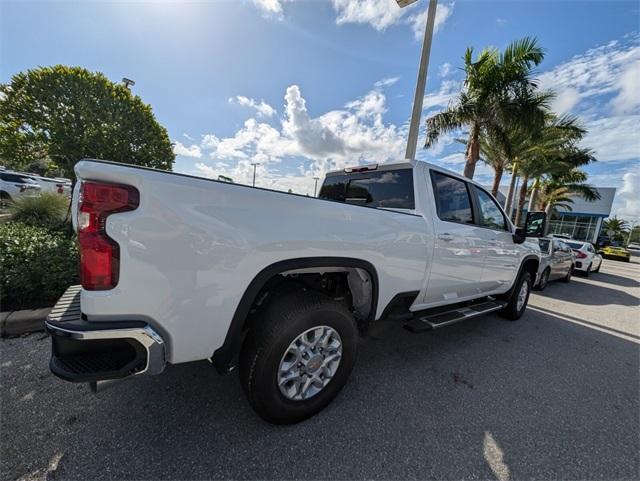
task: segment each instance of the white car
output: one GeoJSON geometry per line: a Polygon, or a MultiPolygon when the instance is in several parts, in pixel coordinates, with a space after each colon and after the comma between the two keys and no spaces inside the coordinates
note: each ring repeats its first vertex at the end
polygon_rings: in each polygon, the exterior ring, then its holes
{"type": "Polygon", "coordinates": [[[239,377],[252,408],[266,420],[281,424],[299,422],[324,408],[346,383],[355,362],[359,336],[379,319],[392,318],[411,332],[428,331],[494,311],[513,321],[523,316],[540,261],[538,240],[525,237],[542,235],[544,213],[528,213],[525,229],[516,229],[496,201],[484,188],[464,177],[423,162],[406,162],[350,168],[328,174],[317,198],[298,195],[104,161],[80,161],[74,168],[78,180],[73,195],[72,219],[79,236],[81,286],[71,286],[48,315],[47,328],[52,335],[51,372],[70,382],[89,382],[94,389],[102,389],[103,382],[162,372],[166,363],[175,364],[208,359],[223,374],[238,366],[239,377]]]}
{"type": "Polygon", "coordinates": [[[71,195],[71,187],[72,183],[70,179],[62,178],[54,178],[44,177],[34,174],[26,173],[28,174],[22,174],[32,179],[40,185],[42,192],[49,192],[69,196],[71,195]]]}
{"type": "Polygon", "coordinates": [[[0,200],[3,204],[9,201],[14,200],[23,196],[37,195],[41,192],[41,187],[38,183],[28,176],[24,174],[8,171],[0,171],[0,200]]]}
{"type": "Polygon", "coordinates": [[[568,245],[573,251],[575,254],[575,261],[574,270],[582,272],[585,276],[589,276],[590,272],[598,273],[602,263],[602,256],[598,254],[592,244],[587,242],[567,240],[563,242],[568,245]]]}

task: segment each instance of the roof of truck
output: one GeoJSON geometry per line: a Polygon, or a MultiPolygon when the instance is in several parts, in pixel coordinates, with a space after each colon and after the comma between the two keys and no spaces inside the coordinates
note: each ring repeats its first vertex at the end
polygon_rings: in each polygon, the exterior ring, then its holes
{"type": "Polygon", "coordinates": [[[382,171],[397,170],[407,168],[411,168],[415,165],[413,162],[406,160],[397,162],[377,163],[367,163],[349,166],[345,167],[344,169],[327,172],[326,177],[338,175],[343,175],[346,173],[354,173],[349,169],[354,169],[356,173],[360,169],[365,169],[369,167],[371,171],[382,171]]]}

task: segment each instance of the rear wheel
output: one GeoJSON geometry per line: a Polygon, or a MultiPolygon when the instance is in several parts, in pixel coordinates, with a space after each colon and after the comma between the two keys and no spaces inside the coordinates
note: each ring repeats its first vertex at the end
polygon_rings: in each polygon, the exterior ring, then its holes
{"type": "Polygon", "coordinates": [[[357,346],[357,329],[352,315],[346,307],[319,293],[308,291],[289,292],[273,300],[255,327],[249,331],[242,350],[240,362],[240,381],[253,409],[265,420],[277,424],[292,424],[313,416],[329,404],[345,384],[355,363],[357,346]]]}
{"type": "Polygon", "coordinates": [[[597,268],[593,270],[593,273],[597,273],[599,272],[601,267],[602,261],[599,263],[597,268]]]}
{"type": "Polygon", "coordinates": [[[593,264],[589,264],[587,268],[584,272],[584,277],[589,277],[591,271],[592,265],[593,264]]]}
{"type": "Polygon", "coordinates": [[[516,283],[507,304],[503,309],[499,311],[501,316],[513,321],[517,320],[523,315],[527,305],[531,289],[532,281],[531,275],[528,271],[523,271],[516,283]]]}
{"type": "Polygon", "coordinates": [[[541,276],[540,280],[535,288],[536,290],[543,291],[546,287],[548,283],[550,275],[550,269],[546,268],[541,275],[541,276]]]}
{"type": "Polygon", "coordinates": [[[569,283],[573,273],[574,267],[573,264],[567,273],[566,276],[562,278],[562,281],[566,283],[569,283]]]}

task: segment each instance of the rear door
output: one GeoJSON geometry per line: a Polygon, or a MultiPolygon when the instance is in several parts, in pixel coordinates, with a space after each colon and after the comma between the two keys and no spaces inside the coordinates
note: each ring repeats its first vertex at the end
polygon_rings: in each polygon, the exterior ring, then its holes
{"type": "Polygon", "coordinates": [[[475,218],[469,184],[460,179],[432,169],[428,174],[432,187],[437,216],[434,220],[435,242],[434,252],[429,280],[424,297],[424,304],[441,304],[454,302],[459,299],[475,296],[481,291],[480,284],[484,259],[482,241],[476,234],[474,226],[475,218]]]}
{"type": "Polygon", "coordinates": [[[505,286],[510,286],[517,271],[518,255],[506,217],[498,204],[490,194],[476,185],[472,185],[472,190],[475,194],[474,200],[476,204],[478,233],[481,238],[485,248],[484,267],[482,274],[482,286],[483,292],[490,292],[498,290],[505,290],[505,286]]]}

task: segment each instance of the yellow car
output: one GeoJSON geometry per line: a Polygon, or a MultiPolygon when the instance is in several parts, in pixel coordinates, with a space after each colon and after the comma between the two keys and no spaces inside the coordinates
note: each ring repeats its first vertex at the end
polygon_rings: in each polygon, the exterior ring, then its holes
{"type": "Polygon", "coordinates": [[[629,262],[630,260],[630,251],[622,247],[607,246],[607,247],[602,248],[600,252],[603,257],[609,259],[624,260],[622,261],[629,262]]]}

